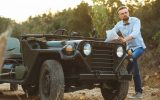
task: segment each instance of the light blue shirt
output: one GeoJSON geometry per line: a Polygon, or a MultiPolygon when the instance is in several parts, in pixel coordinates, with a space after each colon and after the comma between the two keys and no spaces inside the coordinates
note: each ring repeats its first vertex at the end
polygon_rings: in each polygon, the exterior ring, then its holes
{"type": "Polygon", "coordinates": [[[145,49],[146,47],[142,37],[140,29],[141,29],[141,24],[139,19],[135,17],[129,17],[129,20],[127,24],[124,23],[123,20],[120,21],[116,24],[112,30],[113,31],[117,32],[116,33],[120,31],[124,37],[130,36],[129,35],[133,37],[133,39],[127,42],[127,49],[131,49],[135,50],[137,48],[141,47],[145,49]]]}

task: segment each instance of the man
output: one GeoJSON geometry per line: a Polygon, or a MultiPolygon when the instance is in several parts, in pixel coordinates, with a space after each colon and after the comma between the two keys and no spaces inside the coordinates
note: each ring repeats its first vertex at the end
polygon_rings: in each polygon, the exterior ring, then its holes
{"type": "Polygon", "coordinates": [[[137,60],[144,52],[144,50],[146,47],[144,43],[143,38],[142,39],[140,28],[141,28],[141,24],[139,19],[135,17],[130,17],[129,14],[128,8],[125,6],[121,6],[123,7],[119,7],[117,11],[118,15],[121,20],[116,24],[112,30],[114,32],[118,33],[118,32],[122,33],[122,36],[119,36],[118,40],[120,40],[122,42],[127,44],[127,49],[132,51],[132,55],[133,61],[130,61],[128,64],[127,68],[128,72],[133,74],[134,83],[135,87],[135,95],[128,97],[131,98],[143,98],[142,93],[141,79],[139,69],[137,62],[137,60]]]}

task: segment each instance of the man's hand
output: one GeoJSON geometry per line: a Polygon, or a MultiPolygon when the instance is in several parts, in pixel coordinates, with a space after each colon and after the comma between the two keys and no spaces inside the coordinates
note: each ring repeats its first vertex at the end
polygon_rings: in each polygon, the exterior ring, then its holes
{"type": "Polygon", "coordinates": [[[126,39],[122,37],[118,37],[118,40],[123,43],[126,43],[126,39]]]}
{"type": "Polygon", "coordinates": [[[124,38],[124,37],[119,36],[118,39],[120,42],[125,43],[135,38],[133,38],[133,37],[129,35],[129,36],[124,38]]]}

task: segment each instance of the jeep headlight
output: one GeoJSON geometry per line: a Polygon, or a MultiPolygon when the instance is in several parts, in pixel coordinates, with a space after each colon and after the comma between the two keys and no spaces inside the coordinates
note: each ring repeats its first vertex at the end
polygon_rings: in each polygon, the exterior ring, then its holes
{"type": "Polygon", "coordinates": [[[91,54],[92,48],[90,43],[85,43],[83,47],[83,53],[87,56],[89,56],[91,54]]]}
{"type": "Polygon", "coordinates": [[[120,45],[117,49],[117,53],[116,51],[117,57],[119,57],[119,58],[123,56],[124,52],[122,45],[121,47],[120,45]]]}

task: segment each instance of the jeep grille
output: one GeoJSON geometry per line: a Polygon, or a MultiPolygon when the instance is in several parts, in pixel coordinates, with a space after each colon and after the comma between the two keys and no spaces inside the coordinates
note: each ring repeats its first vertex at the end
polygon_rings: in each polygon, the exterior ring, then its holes
{"type": "Polygon", "coordinates": [[[115,60],[114,46],[113,45],[109,45],[105,46],[105,44],[100,43],[102,44],[97,45],[99,44],[95,44],[92,50],[93,50],[93,51],[91,55],[91,60],[90,58],[91,62],[91,66],[92,70],[98,70],[110,72],[112,73],[113,72],[113,68],[115,60]]]}

